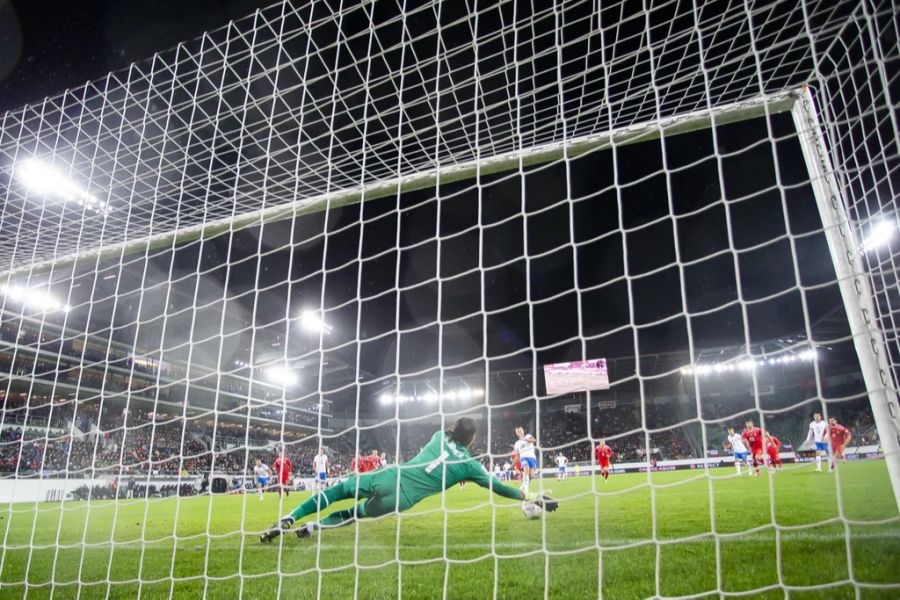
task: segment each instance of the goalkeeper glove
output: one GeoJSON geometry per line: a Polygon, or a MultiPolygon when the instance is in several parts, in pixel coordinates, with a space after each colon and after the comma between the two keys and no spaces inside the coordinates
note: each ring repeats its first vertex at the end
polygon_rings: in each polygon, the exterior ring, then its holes
{"type": "Polygon", "coordinates": [[[528,501],[533,502],[543,509],[549,512],[553,512],[557,510],[559,506],[559,502],[546,493],[534,492],[529,492],[525,494],[525,500],[528,501]]]}

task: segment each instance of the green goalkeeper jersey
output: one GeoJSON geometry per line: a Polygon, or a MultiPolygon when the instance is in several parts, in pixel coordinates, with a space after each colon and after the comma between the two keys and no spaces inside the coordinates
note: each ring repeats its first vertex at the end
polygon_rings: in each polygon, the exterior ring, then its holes
{"type": "Polygon", "coordinates": [[[462,481],[471,481],[506,498],[521,500],[524,496],[519,489],[506,485],[488,473],[479,461],[472,457],[467,448],[454,442],[444,431],[438,431],[418,454],[400,467],[401,489],[406,498],[413,503],[440,492],[462,481]]]}

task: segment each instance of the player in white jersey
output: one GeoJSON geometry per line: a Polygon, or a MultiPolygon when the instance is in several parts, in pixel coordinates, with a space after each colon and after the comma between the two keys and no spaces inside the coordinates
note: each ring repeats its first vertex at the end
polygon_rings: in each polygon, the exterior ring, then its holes
{"type": "Polygon", "coordinates": [[[822,472],[822,458],[828,454],[828,425],[822,418],[821,413],[814,413],[814,419],[810,424],[807,438],[807,442],[815,444],[816,456],[816,471],[822,472]]]}
{"type": "Polygon", "coordinates": [[[567,474],[566,472],[568,460],[561,452],[555,459],[555,461],[558,467],[557,479],[565,479],[567,474]]]}
{"type": "Polygon", "coordinates": [[[322,489],[326,488],[327,478],[327,470],[328,458],[323,449],[320,448],[318,454],[313,459],[313,463],[316,474],[315,484],[317,488],[322,489]]]}
{"type": "Polygon", "coordinates": [[[519,439],[515,444],[515,449],[519,458],[522,470],[522,484],[521,488],[523,492],[528,493],[530,480],[537,466],[536,455],[536,439],[530,434],[525,435],[523,427],[517,427],[515,431],[519,439]]]}
{"type": "Polygon", "coordinates": [[[256,459],[254,469],[254,473],[256,480],[256,485],[259,495],[259,500],[263,501],[263,491],[268,485],[270,474],[269,467],[259,459],[256,459]]]}
{"type": "Polygon", "coordinates": [[[730,427],[727,430],[728,434],[727,439],[726,446],[732,449],[734,456],[734,463],[739,476],[741,473],[741,462],[746,463],[748,475],[752,475],[751,462],[748,456],[748,450],[741,435],[735,432],[734,428],[730,427]]]}

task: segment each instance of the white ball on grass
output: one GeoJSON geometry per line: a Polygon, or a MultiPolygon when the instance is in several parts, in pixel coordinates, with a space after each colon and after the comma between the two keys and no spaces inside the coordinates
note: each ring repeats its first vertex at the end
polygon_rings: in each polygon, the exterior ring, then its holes
{"type": "Polygon", "coordinates": [[[539,518],[543,510],[539,505],[534,502],[524,502],[522,505],[522,509],[523,513],[527,519],[531,520],[539,518]]]}

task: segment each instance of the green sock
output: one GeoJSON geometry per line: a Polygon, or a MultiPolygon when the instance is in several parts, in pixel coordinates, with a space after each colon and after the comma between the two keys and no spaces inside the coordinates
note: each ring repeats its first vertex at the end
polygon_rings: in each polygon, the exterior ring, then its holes
{"type": "Polygon", "coordinates": [[[320,520],[320,525],[328,527],[335,527],[348,524],[354,519],[356,515],[354,509],[345,509],[343,510],[335,511],[320,520]]]}

